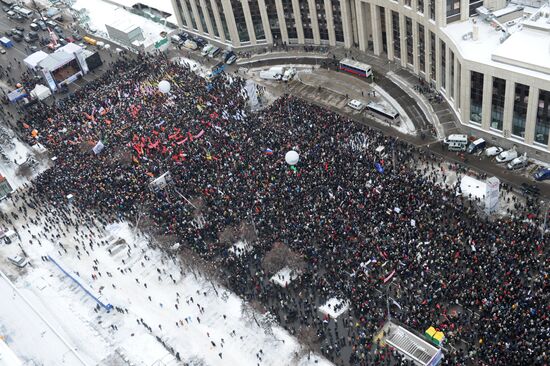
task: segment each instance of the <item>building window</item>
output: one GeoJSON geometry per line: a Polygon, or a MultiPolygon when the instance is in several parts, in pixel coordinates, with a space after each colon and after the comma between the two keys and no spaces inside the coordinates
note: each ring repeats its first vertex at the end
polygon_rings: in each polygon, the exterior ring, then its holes
{"type": "Polygon", "coordinates": [[[506,80],[497,77],[493,77],[492,99],[491,106],[491,128],[502,131],[503,127],[503,121],[505,102],[505,98],[506,80]]]}
{"type": "Polygon", "coordinates": [[[412,26],[412,22],[411,18],[407,17],[406,18],[406,36],[407,58],[407,62],[410,64],[414,64],[413,51],[413,41],[412,26]]]}
{"type": "Polygon", "coordinates": [[[182,0],[176,0],[175,2],[176,4],[177,12],[179,15],[182,22],[182,26],[186,27],[190,27],[189,26],[186,21],[185,13],[183,7],[181,3],[182,0]]]}
{"type": "Polygon", "coordinates": [[[440,72],[441,84],[442,88],[446,89],[446,46],[444,42],[440,40],[440,55],[441,53],[440,62],[441,60],[440,68],[440,72]]]}
{"type": "Polygon", "coordinates": [[[458,92],[456,96],[456,99],[455,104],[459,110],[460,112],[461,108],[461,65],[458,61],[457,63],[457,71],[456,69],[457,75],[457,86],[458,92]]]}
{"type": "Polygon", "coordinates": [[[256,40],[265,40],[266,37],[264,29],[260,10],[258,0],[249,0],[249,7],[253,25],[255,34],[256,40]]]}
{"type": "Polygon", "coordinates": [[[419,58],[419,68],[421,72],[426,72],[425,67],[425,35],[424,26],[420,24],[418,24],[418,36],[419,46],[418,50],[419,58]]]}
{"type": "Polygon", "coordinates": [[[512,127],[512,134],[519,137],[524,138],[525,136],[525,129],[527,110],[528,106],[529,92],[529,86],[520,83],[516,83],[515,85],[514,104],[513,108],[512,127]]]}
{"type": "Polygon", "coordinates": [[[392,11],[391,13],[392,19],[392,33],[393,37],[394,53],[394,57],[399,58],[401,58],[400,39],[399,15],[397,12],[392,11]]]}
{"type": "Polygon", "coordinates": [[[448,93],[450,97],[454,99],[454,82],[455,70],[454,63],[455,57],[454,59],[454,54],[450,49],[449,52],[450,59],[449,60],[450,76],[449,83],[450,83],[448,93]]]}
{"type": "Polygon", "coordinates": [[[344,33],[343,28],[342,17],[340,9],[341,9],[340,4],[340,0],[331,0],[333,16],[334,27],[336,39],[337,42],[344,42],[344,33]]]}
{"type": "Polygon", "coordinates": [[[424,0],[417,0],[417,10],[418,12],[423,14],[424,12],[424,0]]]}
{"type": "Polygon", "coordinates": [[[289,40],[292,39],[297,39],[297,33],[295,21],[294,16],[294,12],[292,4],[292,0],[282,0],[283,10],[283,12],[287,29],[288,36],[289,40]]]}
{"type": "Polygon", "coordinates": [[[226,20],[225,13],[223,10],[223,6],[221,0],[214,0],[216,4],[220,17],[224,34],[227,41],[231,41],[231,37],[228,29],[228,25],[226,20]]]}
{"type": "Polygon", "coordinates": [[[281,32],[278,15],[276,5],[276,0],[265,0],[266,9],[270,28],[273,39],[273,43],[276,44],[281,40],[281,32]]]}
{"type": "Polygon", "coordinates": [[[231,0],[232,10],[233,8],[234,17],[239,38],[241,42],[249,42],[250,40],[247,27],[244,11],[241,0],[231,0]]]}
{"type": "Polygon", "coordinates": [[[470,96],[470,121],[477,123],[481,123],[482,119],[483,88],[484,78],[484,74],[472,71],[471,73],[470,96]]]}
{"type": "Polygon", "coordinates": [[[431,62],[430,69],[430,79],[434,81],[435,81],[436,77],[436,46],[435,35],[434,33],[430,31],[430,64],[431,62]]]}
{"type": "Polygon", "coordinates": [[[203,6],[197,6],[197,8],[199,16],[200,21],[202,26],[203,32],[208,34],[208,29],[204,12],[207,10],[202,7],[203,6]]]}
{"type": "Polygon", "coordinates": [[[411,0],[405,0],[404,3],[404,5],[410,8],[411,6],[411,0]]]}
{"type": "Polygon", "coordinates": [[[304,38],[309,40],[313,39],[313,32],[312,25],[311,16],[309,12],[309,7],[308,2],[299,2],[300,11],[302,24],[303,34],[304,32],[304,38]]]}
{"type": "Polygon", "coordinates": [[[184,5],[187,9],[191,22],[192,29],[197,30],[199,30],[198,29],[192,8],[189,0],[184,0],[184,5]]]}
{"type": "Polygon", "coordinates": [[[382,42],[383,52],[387,54],[387,36],[386,27],[385,8],[383,7],[379,7],[380,19],[382,35],[382,42]]]}
{"type": "Polygon", "coordinates": [[[429,0],[429,17],[431,20],[435,20],[435,0],[429,0]]]}
{"type": "Polygon", "coordinates": [[[447,23],[450,23],[455,21],[460,20],[460,11],[461,13],[460,4],[461,0],[445,0],[447,1],[446,6],[446,11],[447,23]]]}
{"type": "Polygon", "coordinates": [[[470,0],[469,3],[469,16],[473,16],[477,14],[476,11],[477,8],[481,6],[483,6],[483,0],[470,0]]]}
{"type": "Polygon", "coordinates": [[[320,39],[328,41],[329,39],[329,35],[327,22],[325,9],[324,4],[324,0],[315,0],[315,3],[318,21],[318,25],[319,29],[320,39]]]}
{"type": "Polygon", "coordinates": [[[537,113],[535,129],[535,142],[547,145],[549,141],[550,123],[550,91],[540,90],[539,93],[537,113]]]}
{"type": "Polygon", "coordinates": [[[209,0],[206,0],[205,3],[206,3],[207,13],[211,22],[213,30],[214,35],[215,37],[219,37],[220,36],[216,24],[214,14],[211,3],[209,0]]]}

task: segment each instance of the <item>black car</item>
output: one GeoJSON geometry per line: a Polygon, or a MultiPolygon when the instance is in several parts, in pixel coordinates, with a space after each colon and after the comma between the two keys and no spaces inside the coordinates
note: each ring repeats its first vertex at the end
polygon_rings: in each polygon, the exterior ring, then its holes
{"type": "Polygon", "coordinates": [[[197,45],[200,48],[204,47],[207,43],[204,39],[198,36],[194,36],[196,37],[193,37],[193,40],[197,45]]]}
{"type": "Polygon", "coordinates": [[[36,23],[42,31],[48,30],[47,29],[47,27],[45,22],[41,20],[37,21],[36,23]]]}
{"type": "Polygon", "coordinates": [[[23,39],[23,37],[22,36],[18,34],[14,34],[12,37],[13,40],[17,42],[21,42],[23,39]]]}
{"type": "Polygon", "coordinates": [[[3,11],[7,13],[7,12],[11,10],[10,9],[8,6],[4,6],[2,7],[3,11]]]}
{"type": "Polygon", "coordinates": [[[15,29],[21,32],[24,32],[25,30],[25,28],[21,26],[16,26],[15,29]]]}
{"type": "Polygon", "coordinates": [[[8,37],[12,36],[12,34],[13,34],[11,30],[7,30],[6,32],[5,30],[5,35],[8,37]]]}
{"type": "Polygon", "coordinates": [[[540,189],[536,186],[531,184],[523,183],[521,185],[521,189],[524,194],[528,194],[533,196],[537,196],[540,195],[540,189]]]}

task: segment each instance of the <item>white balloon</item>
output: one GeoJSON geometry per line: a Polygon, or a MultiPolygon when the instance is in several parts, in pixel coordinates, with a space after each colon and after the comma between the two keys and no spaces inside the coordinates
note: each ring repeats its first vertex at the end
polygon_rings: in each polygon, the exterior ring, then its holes
{"type": "Polygon", "coordinates": [[[163,93],[164,94],[166,94],[170,92],[171,86],[169,82],[165,80],[161,80],[158,85],[159,91],[163,93]]]}
{"type": "Polygon", "coordinates": [[[286,163],[292,166],[297,164],[299,160],[299,155],[297,151],[291,150],[286,153],[285,158],[286,163]]]}

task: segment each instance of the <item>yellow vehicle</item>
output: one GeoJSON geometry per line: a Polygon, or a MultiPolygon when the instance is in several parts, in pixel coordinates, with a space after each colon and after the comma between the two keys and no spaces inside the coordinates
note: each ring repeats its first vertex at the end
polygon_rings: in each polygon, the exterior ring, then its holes
{"type": "Polygon", "coordinates": [[[94,46],[97,45],[97,40],[94,39],[87,36],[84,36],[83,39],[85,42],[89,44],[94,46]]]}

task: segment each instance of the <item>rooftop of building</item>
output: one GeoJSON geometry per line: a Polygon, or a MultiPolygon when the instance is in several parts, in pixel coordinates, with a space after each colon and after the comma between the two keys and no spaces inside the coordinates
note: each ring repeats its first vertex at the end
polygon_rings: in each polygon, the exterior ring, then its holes
{"type": "Polygon", "coordinates": [[[537,8],[510,3],[507,7],[493,11],[485,9],[480,9],[481,14],[473,17],[466,21],[452,23],[442,29],[454,42],[461,54],[465,59],[489,65],[498,69],[504,69],[536,78],[550,81],[550,3],[537,8]]]}

